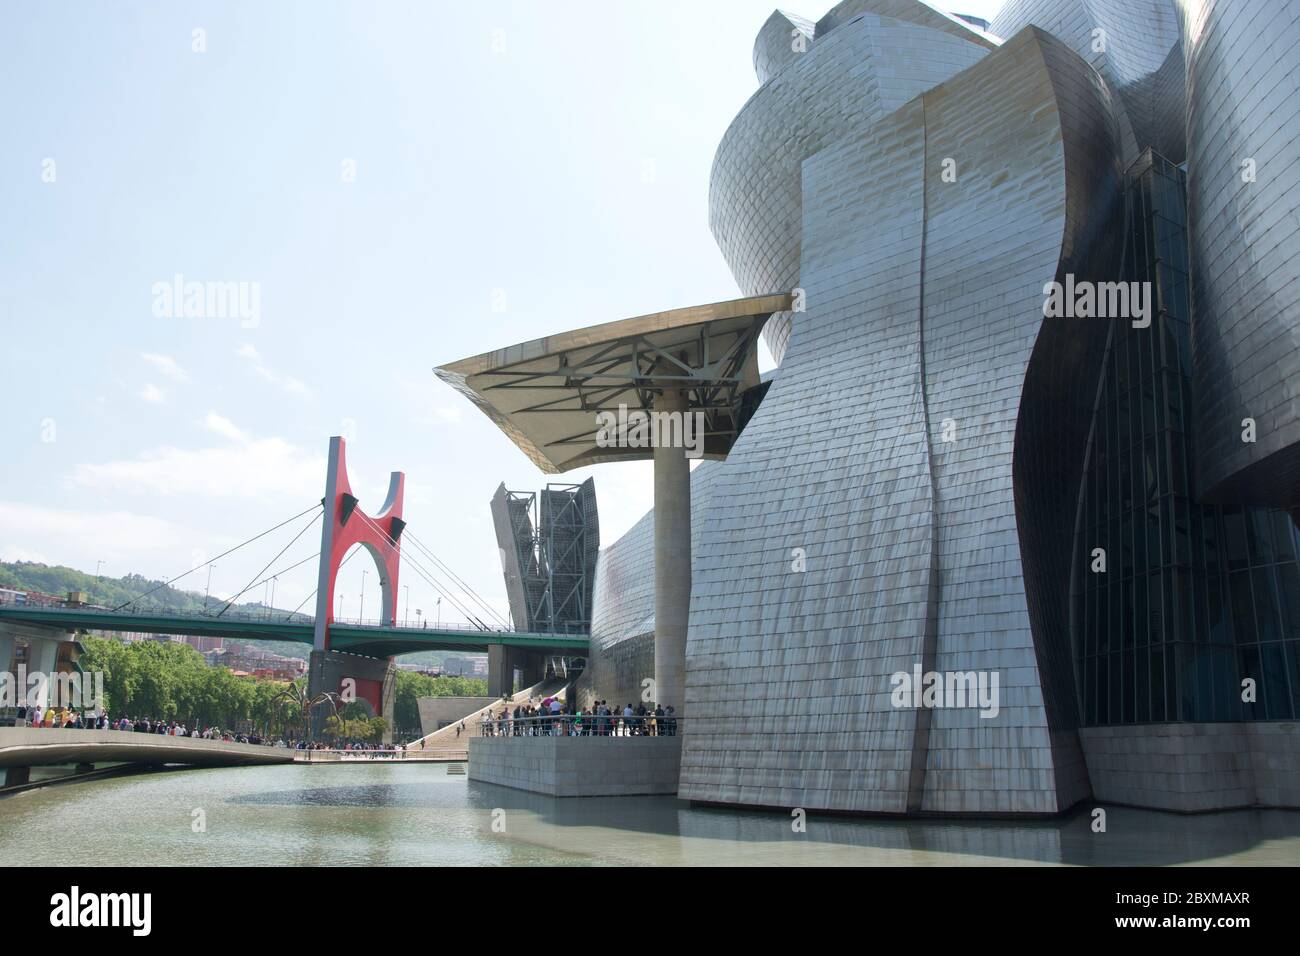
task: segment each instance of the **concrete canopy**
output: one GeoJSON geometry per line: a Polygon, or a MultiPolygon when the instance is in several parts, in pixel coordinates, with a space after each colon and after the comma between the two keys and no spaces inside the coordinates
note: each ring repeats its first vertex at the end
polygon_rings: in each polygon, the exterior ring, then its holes
{"type": "Polygon", "coordinates": [[[648,411],[663,389],[683,390],[688,396],[690,409],[705,413],[704,458],[724,459],[752,410],[743,404],[745,393],[759,384],[756,351],[757,336],[770,315],[792,309],[792,294],[778,293],[690,307],[624,319],[517,344],[438,367],[434,373],[462,393],[500,427],[544,473],[555,473],[602,462],[653,458],[653,447],[607,447],[597,443],[598,413],[626,409],[648,411]]]}

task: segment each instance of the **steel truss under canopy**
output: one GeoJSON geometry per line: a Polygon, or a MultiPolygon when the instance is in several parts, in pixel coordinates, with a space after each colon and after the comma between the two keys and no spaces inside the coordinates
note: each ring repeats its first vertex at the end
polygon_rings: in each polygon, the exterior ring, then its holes
{"type": "Polygon", "coordinates": [[[686,393],[690,410],[704,414],[704,458],[725,458],[753,407],[744,394],[760,384],[756,355],[756,339],[770,315],[791,308],[790,294],[775,294],[669,311],[627,319],[527,342],[442,366],[434,372],[473,401],[545,472],[554,473],[601,462],[650,458],[652,448],[599,445],[599,414],[627,410],[650,411],[658,394],[672,388],[686,393]]]}

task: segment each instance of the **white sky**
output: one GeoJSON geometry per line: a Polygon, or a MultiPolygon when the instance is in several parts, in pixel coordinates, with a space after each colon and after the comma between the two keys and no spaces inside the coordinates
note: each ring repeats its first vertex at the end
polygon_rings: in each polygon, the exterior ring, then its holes
{"type": "MultiPolygon", "coordinates": [[[[329,435],[351,433],[350,468],[362,508],[377,510],[391,469],[406,470],[409,530],[501,609],[506,604],[487,502],[498,483],[531,491],[547,481],[488,419],[432,377],[433,365],[552,332],[740,294],[707,229],[707,183],[714,150],[726,126],[756,87],[750,51],[773,0],[649,0],[516,2],[39,2],[12,0],[0,11],[0,387],[7,422],[0,452],[0,558],[36,560],[110,574],[173,575],[320,500],[329,435]],[[258,283],[261,319],[156,317],[153,285],[174,278],[258,283]],[[192,51],[195,28],[204,30],[206,53],[192,51]],[[492,310],[494,291],[505,293],[505,312],[492,310]]],[[[594,468],[604,544],[611,543],[651,506],[649,463],[594,468]]],[[[242,588],[292,535],[292,529],[216,566],[211,587],[224,595],[242,588]]],[[[277,582],[276,606],[293,607],[316,586],[311,563],[277,582]]],[[[364,560],[352,561],[341,579],[345,616],[357,615],[364,560]]],[[[407,571],[411,606],[433,614],[433,589],[407,571]]],[[[320,535],[313,529],[283,558],[280,567],[315,552],[320,535]]],[[[1001,0],[971,0],[957,9],[990,18],[1001,0]]],[[[372,570],[365,605],[368,618],[379,611],[372,570]]],[[[816,19],[829,4],[791,9],[816,19]]],[[[205,573],[181,583],[202,591],[205,573]]],[[[550,479],[580,482],[587,470],[550,479]]]]}

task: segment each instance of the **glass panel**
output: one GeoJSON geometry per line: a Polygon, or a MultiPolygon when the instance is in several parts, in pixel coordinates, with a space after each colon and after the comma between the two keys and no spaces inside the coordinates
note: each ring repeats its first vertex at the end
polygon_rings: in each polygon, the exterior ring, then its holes
{"type": "Polygon", "coordinates": [[[1097,679],[1097,690],[1092,700],[1097,712],[1097,723],[1110,723],[1108,711],[1110,703],[1110,684],[1109,653],[1096,659],[1097,679]]]}
{"type": "Polygon", "coordinates": [[[1171,579],[1172,603],[1175,617],[1171,623],[1167,622],[1166,641],[1194,641],[1195,627],[1192,612],[1192,591],[1193,575],[1185,569],[1179,568],[1172,572],[1171,579]]]}
{"type": "Polygon", "coordinates": [[[1244,516],[1236,505],[1223,508],[1223,519],[1227,560],[1229,570],[1237,570],[1248,566],[1248,555],[1244,516]]]}
{"type": "Polygon", "coordinates": [[[1300,573],[1293,561],[1275,566],[1280,600],[1283,637],[1290,640],[1300,640],[1300,573]]]}
{"type": "Polygon", "coordinates": [[[1185,412],[1183,407],[1184,397],[1186,391],[1182,385],[1180,375],[1168,375],[1166,379],[1167,391],[1169,399],[1169,426],[1179,432],[1185,431],[1185,412]]]}
{"type": "Polygon", "coordinates": [[[1263,567],[1252,570],[1253,593],[1258,633],[1258,638],[1261,642],[1280,640],[1282,635],[1281,622],[1272,567],[1263,567]]]}
{"type": "Polygon", "coordinates": [[[1197,706],[1198,693],[1204,701],[1204,694],[1200,687],[1200,677],[1197,669],[1199,657],[1204,652],[1180,645],[1176,650],[1178,669],[1179,698],[1180,702],[1179,719],[1184,720],[1193,720],[1208,719],[1197,706]]]}
{"type": "Polygon", "coordinates": [[[1210,506],[1203,506],[1203,541],[1205,566],[1209,570],[1219,570],[1221,562],[1219,531],[1216,508],[1210,506]]]}
{"type": "Polygon", "coordinates": [[[1271,521],[1268,512],[1261,508],[1249,508],[1247,514],[1247,531],[1252,565],[1271,563],[1274,559],[1274,551],[1272,541],[1271,521]]]}
{"type": "Polygon", "coordinates": [[[1165,696],[1164,650],[1158,649],[1152,649],[1150,659],[1150,681],[1151,687],[1149,720],[1156,722],[1166,721],[1165,696]]]}
{"type": "Polygon", "coordinates": [[[1207,631],[1210,642],[1214,644],[1224,644],[1231,640],[1226,620],[1226,610],[1223,589],[1223,578],[1216,572],[1207,572],[1206,579],[1207,609],[1207,631]]]}
{"type": "Polygon", "coordinates": [[[1179,720],[1178,710],[1177,687],[1177,670],[1174,647],[1170,646],[1164,649],[1164,696],[1166,703],[1166,720],[1179,720]]]}
{"type": "MultiPolygon", "coordinates": [[[[1143,435],[1148,436],[1153,436],[1157,429],[1155,416],[1156,400],[1156,393],[1155,378],[1148,376],[1143,381],[1139,392],[1141,404],[1143,435]]],[[[1148,336],[1143,336],[1145,342],[1148,336]]]]}
{"type": "MultiPolygon", "coordinates": [[[[1122,719],[1124,723],[1134,722],[1136,693],[1135,688],[1135,671],[1134,650],[1126,649],[1122,652],[1123,682],[1123,696],[1122,719]]],[[[1142,651],[1141,656],[1145,658],[1146,654],[1142,651]]]]}
{"type": "Polygon", "coordinates": [[[1113,653],[1108,656],[1108,723],[1119,723],[1122,719],[1121,699],[1122,685],[1120,674],[1120,653],[1113,653]]]}
{"type": "Polygon", "coordinates": [[[1148,642],[1148,583],[1150,578],[1144,575],[1136,577],[1132,583],[1134,612],[1134,626],[1125,641],[1125,647],[1130,647],[1136,644],[1144,648],[1148,642]]]}
{"type": "Polygon", "coordinates": [[[1273,511],[1272,516],[1274,550],[1278,560],[1285,560],[1295,557],[1291,532],[1292,521],[1285,512],[1273,511]]]}
{"type": "Polygon", "coordinates": [[[1249,571],[1240,571],[1229,574],[1229,586],[1231,603],[1232,623],[1235,642],[1239,645],[1254,643],[1258,641],[1254,611],[1252,602],[1249,571]]]}
{"type": "Polygon", "coordinates": [[[1191,563],[1190,528],[1189,506],[1187,500],[1181,497],[1176,497],[1173,501],[1173,516],[1172,527],[1174,538],[1172,557],[1178,565],[1186,566],[1191,563]]]}
{"type": "Polygon", "coordinates": [[[1134,681],[1135,685],[1135,721],[1141,723],[1150,721],[1150,653],[1140,649],[1136,653],[1134,681]]]}
{"type": "Polygon", "coordinates": [[[1170,451],[1169,464],[1170,462],[1169,484],[1170,490],[1176,495],[1185,497],[1188,493],[1186,486],[1185,451],[1184,441],[1181,435],[1175,432],[1169,435],[1170,451]]]}
{"type": "Polygon", "coordinates": [[[1300,716],[1300,643],[1293,642],[1285,645],[1288,669],[1289,684],[1291,692],[1291,701],[1292,711],[1294,715],[1300,716]]]}
{"type": "Polygon", "coordinates": [[[1291,706],[1291,695],[1288,686],[1285,655],[1281,643],[1274,643],[1260,645],[1261,686],[1260,691],[1260,699],[1264,706],[1265,718],[1271,720],[1288,720],[1292,717],[1291,706]]]}
{"type": "Polygon", "coordinates": [[[1116,432],[1118,440],[1118,447],[1121,453],[1127,451],[1132,443],[1132,436],[1130,409],[1130,394],[1127,390],[1120,393],[1115,404],[1116,420],[1116,432]]]}

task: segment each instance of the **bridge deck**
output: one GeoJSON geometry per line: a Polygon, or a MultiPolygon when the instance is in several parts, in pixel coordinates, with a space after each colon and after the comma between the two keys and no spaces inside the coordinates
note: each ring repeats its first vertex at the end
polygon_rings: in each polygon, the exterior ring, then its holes
{"type": "MultiPolygon", "coordinates": [[[[89,629],[135,633],[154,633],[284,641],[313,644],[314,624],[311,618],[299,617],[288,621],[232,612],[225,615],[173,614],[156,611],[112,611],[87,608],[58,608],[0,605],[0,621],[70,630],[89,629]]],[[[440,626],[418,627],[336,623],[330,625],[331,649],[375,657],[384,657],[427,650],[453,650],[483,653],[494,644],[556,652],[587,653],[588,635],[486,630],[440,626]]]]}
{"type": "Polygon", "coordinates": [[[286,748],[121,731],[43,728],[0,728],[0,768],[80,763],[183,764],[197,766],[230,766],[293,763],[295,751],[286,748]]]}

